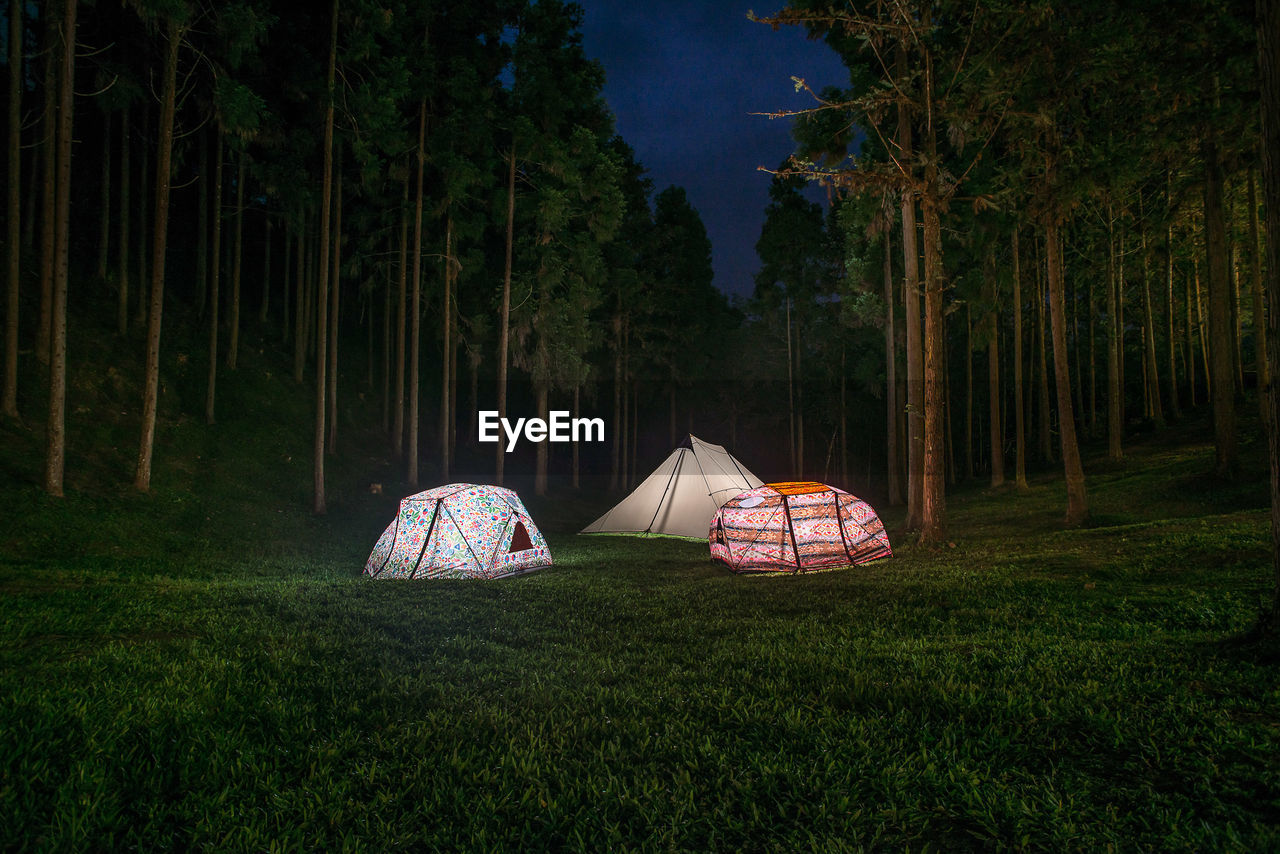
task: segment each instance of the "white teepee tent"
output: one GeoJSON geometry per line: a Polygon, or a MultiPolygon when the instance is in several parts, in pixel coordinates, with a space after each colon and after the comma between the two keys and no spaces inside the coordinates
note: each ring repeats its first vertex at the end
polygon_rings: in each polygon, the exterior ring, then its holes
{"type": "Polygon", "coordinates": [[[710,524],[720,506],[741,492],[763,485],[762,481],[743,466],[723,446],[707,443],[690,434],[685,442],[671,452],[664,462],[622,501],[584,529],[581,533],[649,533],[706,539],[710,524]]]}

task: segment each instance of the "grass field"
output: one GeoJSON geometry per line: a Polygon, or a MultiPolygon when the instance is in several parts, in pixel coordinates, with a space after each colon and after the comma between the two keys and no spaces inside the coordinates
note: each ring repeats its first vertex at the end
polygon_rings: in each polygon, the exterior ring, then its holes
{"type": "MultiPolygon", "coordinates": [[[[176,419],[160,434],[155,493],[81,489],[59,502],[41,496],[30,431],[7,427],[0,528],[0,833],[11,850],[315,850],[844,851],[849,850],[1280,851],[1280,665],[1273,651],[1227,641],[1250,625],[1268,588],[1269,543],[1259,440],[1245,438],[1251,473],[1232,486],[1206,479],[1213,451],[1196,428],[1131,445],[1124,467],[1086,460],[1094,519],[1082,530],[1063,531],[1061,478],[1037,479],[1028,495],[970,489],[949,500],[950,547],[920,550],[896,535],[901,517],[886,513],[896,557],[860,568],[783,578],[736,577],[708,562],[705,543],[572,534],[610,499],[599,494],[526,501],[548,535],[556,567],[499,582],[372,582],[359,575],[366,555],[393,511],[395,495],[368,495],[339,470],[334,512],[320,520],[305,513],[310,466],[304,445],[231,420],[216,434],[176,419]],[[259,455],[245,461],[228,450],[252,441],[259,455]]],[[[117,460],[95,461],[128,469],[124,440],[117,460]]]]}

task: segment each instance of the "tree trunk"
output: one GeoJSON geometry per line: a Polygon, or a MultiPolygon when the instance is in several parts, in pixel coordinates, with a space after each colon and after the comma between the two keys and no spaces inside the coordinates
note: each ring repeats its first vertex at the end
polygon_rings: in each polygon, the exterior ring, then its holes
{"type": "Polygon", "coordinates": [[[451,213],[446,216],[443,287],[442,330],[440,428],[441,479],[446,482],[450,479],[450,424],[452,417],[450,410],[450,355],[453,344],[452,339],[452,297],[451,288],[452,218],[451,213]]]}
{"type": "Polygon", "coordinates": [[[1158,430],[1164,427],[1164,419],[1158,372],[1157,350],[1155,340],[1155,315],[1151,294],[1150,281],[1151,277],[1150,258],[1145,221],[1141,225],[1141,241],[1143,260],[1144,337],[1147,385],[1147,392],[1150,400],[1151,414],[1158,430]]]}
{"type": "Polygon", "coordinates": [[[306,287],[304,303],[305,317],[303,326],[304,338],[304,366],[308,360],[314,361],[316,353],[316,295],[318,282],[316,272],[318,249],[318,224],[311,222],[312,217],[308,213],[307,248],[305,253],[306,275],[306,287]]]}
{"type": "MultiPolygon", "coordinates": [[[[497,407],[499,418],[506,418],[507,381],[512,260],[514,231],[515,178],[516,171],[515,154],[515,140],[513,136],[508,165],[507,212],[504,273],[499,325],[497,377],[497,407]]],[[[500,440],[496,445],[495,477],[497,485],[502,486],[504,481],[505,446],[500,440]]]]}
{"type": "Polygon", "coordinates": [[[1195,363],[1195,347],[1193,313],[1194,294],[1192,276],[1186,276],[1184,282],[1185,342],[1186,349],[1184,362],[1189,389],[1189,405],[1193,410],[1197,404],[1197,373],[1195,363]]]}
{"type": "Polygon", "coordinates": [[[36,349],[36,355],[40,365],[49,365],[50,349],[55,258],[57,175],[57,146],[58,134],[57,113],[59,93],[58,86],[58,69],[60,40],[55,2],[47,2],[41,12],[45,19],[44,34],[44,107],[42,121],[42,163],[43,167],[41,225],[39,325],[36,349]]]}
{"type": "Polygon", "coordinates": [[[991,452],[990,477],[990,485],[994,488],[1002,487],[1005,481],[1003,446],[1003,426],[1001,412],[999,324],[997,284],[992,280],[993,306],[989,319],[988,367],[989,371],[989,421],[991,452]]]}
{"type": "Polygon", "coordinates": [[[283,247],[282,299],[281,312],[281,325],[282,343],[287,345],[290,340],[291,321],[290,312],[290,284],[293,272],[291,265],[293,257],[290,250],[293,239],[293,231],[289,224],[287,216],[281,218],[284,232],[283,247]]]}
{"type": "Polygon", "coordinates": [[[303,383],[307,339],[306,326],[307,258],[307,238],[308,224],[305,214],[299,218],[299,228],[295,243],[296,288],[295,299],[293,372],[295,383],[303,383]]]}
{"type": "MultiPolygon", "coordinates": [[[[923,499],[925,455],[924,360],[920,326],[921,319],[917,238],[914,194],[904,190],[901,205],[904,265],[903,297],[905,325],[907,405],[906,410],[907,438],[907,496],[908,510],[906,524],[907,530],[920,530],[923,524],[923,499]]],[[[899,140],[904,160],[910,155],[911,131],[906,106],[899,106],[899,140]]]]}
{"type": "Polygon", "coordinates": [[[1097,401],[1097,355],[1096,340],[1097,312],[1095,285],[1096,277],[1091,276],[1087,288],[1088,322],[1088,375],[1089,379],[1088,418],[1088,435],[1096,437],[1098,426],[1097,401]]]}
{"type": "MultiPolygon", "coordinates": [[[[371,287],[368,297],[368,317],[365,319],[365,297],[360,294],[360,309],[358,313],[358,317],[365,320],[366,346],[366,371],[365,386],[369,389],[371,394],[375,386],[375,371],[374,340],[376,323],[374,317],[375,306],[374,304],[375,296],[371,287]]],[[[373,269],[377,269],[376,263],[373,269]]],[[[382,429],[386,429],[385,423],[382,429]]]]}
{"type": "Polygon", "coordinates": [[[49,356],[50,368],[45,491],[52,496],[62,497],[65,456],[65,413],[67,344],[66,318],[70,244],[69,238],[74,79],[77,0],[65,0],[61,47],[61,69],[59,82],[56,187],[54,265],[50,307],[49,356]]]}
{"type": "Polygon", "coordinates": [[[886,386],[886,436],[887,442],[886,465],[888,500],[891,506],[902,504],[902,487],[899,476],[897,432],[897,418],[899,405],[897,397],[895,326],[894,321],[894,293],[892,271],[890,231],[885,229],[885,253],[883,266],[884,280],[884,294],[886,309],[885,330],[886,386]]]}
{"type": "MultiPolygon", "coordinates": [[[[1070,307],[1070,346],[1068,351],[1071,355],[1070,362],[1072,370],[1072,387],[1075,413],[1079,413],[1079,419],[1082,423],[1085,412],[1081,371],[1082,361],[1080,339],[1080,326],[1078,313],[1079,303],[1079,288],[1074,286],[1071,288],[1070,307]]],[[[1064,292],[1066,285],[1065,260],[1065,229],[1060,231],[1059,260],[1063,264],[1064,292]]]]}
{"type": "Polygon", "coordinates": [[[669,412],[669,436],[668,447],[674,448],[677,442],[676,393],[676,386],[674,377],[668,382],[669,412]]]}
{"type": "Polygon", "coordinates": [[[330,245],[333,186],[333,141],[335,102],[334,96],[339,0],[333,0],[331,8],[330,48],[327,68],[326,113],[322,148],[323,154],[323,171],[318,244],[316,311],[316,367],[315,422],[313,450],[314,492],[313,513],[324,514],[327,510],[325,487],[325,457],[327,398],[327,380],[329,335],[328,320],[330,245]]]}
{"type": "Polygon", "coordinates": [[[259,321],[262,325],[267,323],[268,317],[270,294],[271,255],[272,241],[272,218],[268,215],[264,215],[264,257],[261,287],[261,301],[259,309],[259,321]]]}
{"type": "Polygon", "coordinates": [[[1203,185],[1209,303],[1211,389],[1216,456],[1214,471],[1217,476],[1228,479],[1234,476],[1237,464],[1236,417],[1234,407],[1234,379],[1232,333],[1232,285],[1228,268],[1228,251],[1223,193],[1222,167],[1216,142],[1208,137],[1200,143],[1205,172],[1203,185]]]}
{"type": "Polygon", "coordinates": [[[1039,374],[1038,394],[1039,410],[1039,440],[1041,457],[1047,464],[1054,461],[1051,439],[1051,416],[1047,357],[1048,345],[1044,306],[1046,301],[1045,271],[1041,256],[1039,241],[1036,241],[1036,262],[1038,349],[1037,353],[1039,374]]]}
{"type": "MultiPolygon", "coordinates": [[[[943,391],[944,350],[945,342],[942,296],[943,283],[941,232],[938,210],[934,199],[927,194],[923,200],[925,305],[924,310],[924,449],[920,543],[935,544],[943,539],[945,525],[943,391]]],[[[931,188],[936,188],[936,176],[929,176],[925,179],[931,188]]]]}
{"type": "Polygon", "coordinates": [[[1242,291],[1240,270],[1241,262],[1241,252],[1232,220],[1235,206],[1230,201],[1229,191],[1226,196],[1230,212],[1226,215],[1228,220],[1229,266],[1232,284],[1232,318],[1231,329],[1233,336],[1233,373],[1237,395],[1242,395],[1244,390],[1242,342],[1243,337],[1242,298],[1242,291]]]}
{"type": "Polygon", "coordinates": [[[161,112],[158,121],[158,139],[156,163],[154,228],[150,287],[142,435],[134,485],[139,491],[148,492],[150,483],[153,443],[158,405],[158,377],[169,203],[170,199],[171,157],[174,132],[176,81],[179,48],[184,32],[172,17],[166,26],[167,47],[161,112]]]}
{"type": "Polygon", "coordinates": [[[1270,416],[1270,409],[1267,399],[1267,390],[1271,381],[1267,353],[1267,334],[1266,307],[1264,298],[1263,259],[1254,173],[1251,168],[1248,177],[1248,197],[1252,278],[1252,296],[1253,326],[1255,337],[1255,357],[1260,414],[1264,425],[1270,416]]]}
{"type": "MultiPolygon", "coordinates": [[[[544,441],[536,444],[536,455],[534,493],[539,496],[546,496],[548,492],[548,442],[544,441]]],[[[538,417],[546,421],[548,417],[548,408],[549,391],[546,381],[540,379],[535,381],[535,394],[538,417]]],[[[542,359],[546,358],[545,354],[542,359]]]]}
{"type": "Polygon", "coordinates": [[[246,169],[246,155],[243,149],[239,152],[236,179],[236,213],[232,265],[232,284],[230,310],[230,331],[226,365],[231,371],[237,368],[238,353],[241,281],[243,250],[243,227],[244,189],[246,169]]]}
{"type": "Polygon", "coordinates": [[[622,416],[622,339],[621,288],[617,293],[617,308],[613,320],[614,346],[613,385],[613,417],[611,422],[614,432],[611,439],[610,460],[610,479],[608,488],[611,493],[618,489],[620,481],[620,435],[619,428],[622,416]]]}
{"type": "Polygon", "coordinates": [[[211,245],[211,267],[209,279],[209,302],[210,310],[209,333],[209,361],[205,410],[206,423],[211,425],[216,422],[216,386],[219,350],[219,334],[221,251],[221,211],[223,180],[223,133],[220,125],[215,128],[216,135],[212,193],[213,207],[213,221],[211,245]]]}
{"type": "Polygon", "coordinates": [[[802,479],[805,477],[806,465],[803,390],[802,349],[802,336],[801,315],[797,312],[795,324],[796,333],[795,338],[794,370],[795,374],[796,426],[796,447],[797,459],[796,476],[802,479]]]}
{"type": "Polygon", "coordinates": [[[121,123],[121,150],[117,253],[118,280],[117,331],[122,338],[128,331],[129,280],[129,258],[130,188],[131,184],[130,161],[131,138],[128,105],[122,110],[121,123]]]}
{"type": "MultiPolygon", "coordinates": [[[[1176,367],[1176,348],[1175,344],[1176,334],[1174,317],[1173,258],[1173,232],[1172,219],[1166,225],[1165,269],[1166,273],[1166,304],[1168,388],[1170,407],[1170,417],[1175,420],[1180,420],[1180,406],[1176,367]]],[[[1167,186],[1167,201],[1172,208],[1172,196],[1171,187],[1167,186]]],[[[1171,177],[1167,176],[1167,184],[1171,184],[1171,177]]]]}
{"type": "Polygon", "coordinates": [[[406,171],[402,194],[397,282],[397,310],[395,382],[392,435],[393,450],[397,458],[403,458],[404,450],[405,416],[406,334],[407,313],[406,298],[408,271],[408,218],[409,172],[406,171]]]}
{"type": "Polygon", "coordinates": [[[1108,458],[1115,463],[1123,460],[1123,392],[1120,373],[1121,361],[1121,327],[1123,320],[1119,315],[1118,293],[1119,289],[1116,262],[1116,247],[1114,235],[1114,214],[1108,209],[1108,226],[1109,234],[1107,271],[1108,362],[1108,458]]]}
{"type": "MultiPolygon", "coordinates": [[[[850,481],[847,436],[848,417],[847,398],[847,375],[846,352],[843,341],[841,347],[840,400],[840,417],[838,426],[840,445],[840,477],[842,484],[849,485],[850,481]]],[[[870,481],[870,473],[868,472],[868,484],[870,481]]],[[[870,459],[867,466],[870,467],[870,459]]]]}
{"type": "MultiPolygon", "coordinates": [[[[944,351],[941,370],[943,378],[943,418],[945,438],[945,481],[947,486],[954,486],[957,481],[957,463],[955,449],[955,436],[953,399],[951,375],[949,367],[949,353],[944,351]]],[[[944,330],[948,322],[944,316],[944,330]]]]}
{"type": "Polygon", "coordinates": [[[973,345],[972,320],[970,308],[966,305],[965,369],[966,373],[965,400],[965,429],[964,470],[963,479],[967,481],[973,478],[975,469],[973,432],[974,422],[973,402],[974,394],[973,371],[973,345]]]}
{"type": "Polygon", "coordinates": [[[39,217],[34,214],[37,209],[37,201],[41,177],[37,168],[39,153],[37,148],[32,154],[28,161],[28,167],[25,171],[26,188],[22,210],[29,212],[22,222],[22,233],[21,237],[23,252],[28,255],[34,254],[35,248],[35,229],[39,217]]]}
{"type": "Polygon", "coordinates": [[[1076,436],[1069,377],[1068,353],[1066,347],[1065,311],[1058,223],[1050,218],[1045,224],[1046,236],[1047,270],[1059,422],[1060,442],[1067,492],[1066,524],[1074,526],[1083,523],[1088,515],[1086,488],[1076,436]]]}
{"type": "Polygon", "coordinates": [[[1197,256],[1193,264],[1197,321],[1197,331],[1199,336],[1202,371],[1205,381],[1206,397],[1212,400],[1212,394],[1213,376],[1210,363],[1209,327],[1199,272],[1199,260],[1197,256]]]}
{"type": "Polygon", "coordinates": [[[343,188],[343,160],[339,149],[337,170],[333,193],[332,264],[328,331],[327,404],[328,409],[327,422],[328,431],[327,446],[329,454],[336,454],[337,425],[338,359],[340,304],[343,188]]]}
{"type": "Polygon", "coordinates": [[[425,160],[426,104],[425,98],[420,101],[420,113],[417,158],[416,194],[414,215],[412,295],[411,302],[408,424],[407,479],[411,486],[418,485],[418,411],[420,344],[421,282],[423,187],[425,160]]]}
{"type": "Polygon", "coordinates": [[[1015,223],[1012,235],[1012,263],[1014,310],[1014,379],[1015,433],[1015,478],[1016,488],[1021,492],[1029,489],[1026,473],[1025,420],[1023,378],[1023,348],[1020,264],[1019,229],[1015,223]]]}
{"type": "Polygon", "coordinates": [[[629,316],[623,315],[622,339],[623,343],[623,355],[622,378],[623,382],[622,399],[622,418],[619,433],[620,455],[620,485],[624,488],[628,488],[631,482],[629,474],[631,457],[630,450],[630,405],[631,397],[630,393],[629,346],[629,316]]]}
{"type": "Polygon", "coordinates": [[[478,348],[469,351],[468,358],[468,364],[470,372],[469,395],[469,415],[468,444],[474,448],[478,437],[478,396],[479,370],[481,363],[481,354],[478,348]]]}
{"type": "Polygon", "coordinates": [[[100,193],[100,228],[97,263],[97,277],[100,282],[106,281],[108,268],[110,235],[111,165],[111,113],[103,113],[103,131],[101,155],[100,193]]]}
{"type": "MultiPolygon", "coordinates": [[[[571,485],[573,489],[580,489],[579,452],[579,443],[573,441],[572,446],[572,456],[571,485]]],[[[574,400],[573,407],[574,417],[578,417],[580,412],[580,385],[575,383],[574,392],[574,400]]]]}
{"type": "Polygon", "coordinates": [[[638,397],[639,379],[633,380],[630,428],[630,473],[629,486],[636,482],[636,470],[638,435],[638,397]]]}
{"type": "Polygon", "coordinates": [[[1148,380],[1148,362],[1146,353],[1147,341],[1147,331],[1144,325],[1139,325],[1140,358],[1141,374],[1140,378],[1143,402],[1143,417],[1148,420],[1153,419],[1150,391],[1148,380]]]}
{"type": "MultiPolygon", "coordinates": [[[[1256,0],[1256,26],[1258,35],[1261,101],[1262,201],[1266,213],[1267,259],[1265,283],[1267,299],[1272,309],[1267,317],[1268,337],[1271,349],[1266,351],[1270,359],[1276,344],[1280,339],[1280,276],[1280,3],[1275,0],[1256,0]]],[[[1269,611],[1262,615],[1259,628],[1274,637],[1280,630],[1280,385],[1269,383],[1266,390],[1270,403],[1270,416],[1266,418],[1270,466],[1270,483],[1273,586],[1269,611]]],[[[1269,366],[1268,376],[1276,376],[1275,363],[1269,366]]]]}
{"type": "MultiPolygon", "coordinates": [[[[456,282],[451,287],[451,301],[454,307],[451,311],[452,325],[448,365],[449,369],[449,404],[450,420],[448,426],[449,453],[451,464],[456,458],[457,434],[458,354],[460,347],[460,338],[457,321],[458,316],[457,303],[456,282]]],[[[452,271],[453,277],[458,273],[455,267],[452,271]]]]}
{"type": "Polygon", "coordinates": [[[21,98],[23,86],[22,37],[24,12],[22,0],[11,0],[9,23],[10,38],[8,62],[9,66],[9,95],[7,228],[6,247],[8,255],[8,277],[6,293],[6,341],[3,398],[3,415],[13,418],[17,417],[17,373],[19,324],[21,213],[21,98]]]}
{"type": "Polygon", "coordinates": [[[147,237],[154,234],[153,224],[148,221],[149,212],[147,203],[148,191],[147,181],[150,162],[148,143],[150,139],[149,110],[144,106],[142,113],[142,125],[139,175],[138,180],[138,276],[137,299],[135,303],[134,325],[139,326],[146,320],[148,303],[147,299],[149,282],[147,237]]]}
{"type": "Polygon", "coordinates": [[[203,128],[198,134],[198,170],[197,238],[196,259],[196,283],[197,317],[204,318],[207,298],[209,253],[208,216],[209,194],[209,173],[208,134],[203,128]]]}
{"type": "Polygon", "coordinates": [[[1030,461],[1030,453],[1031,433],[1035,427],[1034,412],[1036,403],[1035,340],[1035,324],[1033,320],[1026,325],[1025,356],[1023,367],[1024,377],[1023,416],[1026,433],[1024,437],[1025,458],[1030,461]]]}
{"type": "MultiPolygon", "coordinates": [[[[897,464],[897,476],[901,489],[900,496],[905,503],[905,485],[908,478],[908,463],[907,456],[908,434],[907,414],[905,402],[908,398],[905,372],[900,370],[897,374],[896,398],[898,405],[895,420],[895,427],[899,452],[897,464]]],[[[905,331],[900,324],[895,324],[896,330],[896,337],[900,340],[905,340],[905,331]]]]}
{"type": "MultiPolygon", "coordinates": [[[[945,516],[944,395],[944,374],[946,370],[946,336],[943,300],[944,279],[940,214],[940,196],[936,126],[933,119],[932,58],[927,51],[924,58],[925,158],[922,206],[924,253],[924,304],[923,372],[924,454],[921,493],[920,544],[937,544],[944,538],[945,516]]],[[[926,9],[924,25],[929,26],[929,15],[926,9]]]]}
{"type": "Polygon", "coordinates": [[[392,422],[391,417],[391,379],[392,363],[391,359],[392,317],[392,291],[391,270],[389,266],[385,269],[384,304],[382,334],[382,380],[383,384],[382,395],[383,406],[382,427],[384,434],[390,432],[392,422]]]}
{"type": "MultiPolygon", "coordinates": [[[[793,357],[791,327],[791,300],[789,296],[785,298],[785,336],[787,360],[788,418],[790,466],[794,477],[799,477],[796,473],[798,468],[796,444],[794,377],[793,357]]],[[[674,444],[674,426],[672,432],[672,444],[674,444]]]]}
{"type": "Polygon", "coordinates": [[[1126,349],[1125,345],[1126,329],[1125,310],[1127,277],[1125,271],[1126,250],[1125,245],[1125,233],[1122,227],[1117,237],[1116,252],[1116,276],[1115,280],[1117,307],[1116,315],[1117,321],[1117,332],[1118,364],[1117,403],[1120,415],[1119,423],[1121,432],[1124,427],[1124,420],[1127,414],[1126,349]]]}

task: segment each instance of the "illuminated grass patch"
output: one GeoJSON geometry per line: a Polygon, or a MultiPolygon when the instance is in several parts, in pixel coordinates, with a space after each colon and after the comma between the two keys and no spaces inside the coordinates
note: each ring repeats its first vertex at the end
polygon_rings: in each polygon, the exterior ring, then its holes
{"type": "MultiPolygon", "coordinates": [[[[34,849],[302,849],[847,850],[856,846],[948,850],[1006,846],[1054,850],[1266,850],[1280,843],[1280,693],[1274,656],[1220,642],[1250,625],[1267,584],[1267,514],[1241,500],[1220,515],[1163,516],[1158,502],[1079,532],[1021,520],[1059,513],[1060,489],[1050,481],[1026,496],[966,494],[951,502],[957,546],[929,552],[895,541],[896,558],[851,570],[781,578],[736,577],[710,563],[704,545],[669,539],[549,535],[556,567],[499,582],[373,582],[357,575],[384,513],[378,506],[318,525],[294,510],[281,515],[280,535],[240,539],[205,528],[205,544],[173,551],[171,533],[140,531],[121,555],[102,545],[47,557],[11,547],[0,561],[0,821],[34,849]]],[[[24,524],[42,544],[48,514],[103,511],[86,499],[81,505],[32,511],[24,524]]],[[[123,533],[145,518],[126,500],[107,505],[104,523],[123,533]]],[[[1111,476],[1095,490],[1100,506],[1129,480],[1111,476]]],[[[1194,452],[1180,461],[1186,472],[1201,464],[1194,452]]]]}

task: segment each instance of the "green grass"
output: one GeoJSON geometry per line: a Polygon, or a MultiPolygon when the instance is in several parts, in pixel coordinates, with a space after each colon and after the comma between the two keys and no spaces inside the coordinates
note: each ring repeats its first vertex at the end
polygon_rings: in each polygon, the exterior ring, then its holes
{"type": "MultiPolygon", "coordinates": [[[[1280,851],[1280,666],[1273,651],[1225,641],[1249,627],[1268,588],[1269,533],[1261,476],[1222,486],[1201,477],[1213,459],[1199,432],[1132,445],[1125,466],[1087,461],[1093,522],[1079,531],[1060,528],[1065,499],[1060,479],[1045,475],[1026,495],[969,488],[948,500],[952,547],[917,549],[896,534],[900,516],[886,513],[897,556],[865,567],[803,576],[737,577],[709,562],[705,545],[672,539],[574,536],[608,499],[567,493],[527,503],[548,534],[556,567],[496,582],[371,582],[358,574],[396,499],[361,492],[361,474],[379,461],[355,458],[334,472],[335,511],[319,520],[305,512],[310,473],[307,440],[234,416],[214,430],[174,412],[161,428],[165,462],[152,496],[103,487],[116,460],[107,456],[60,502],[37,492],[38,456],[7,454],[0,498],[0,845],[17,850],[660,850],[842,851],[847,850],[1280,851]]],[[[280,402],[280,419],[306,411],[302,392],[280,402]]],[[[7,448],[33,442],[30,429],[6,426],[7,448]]]]}

